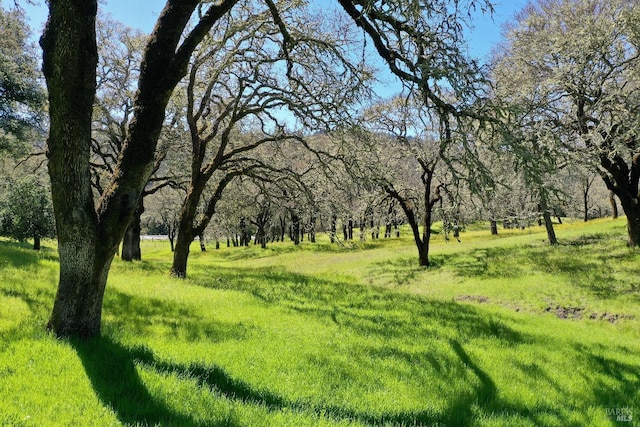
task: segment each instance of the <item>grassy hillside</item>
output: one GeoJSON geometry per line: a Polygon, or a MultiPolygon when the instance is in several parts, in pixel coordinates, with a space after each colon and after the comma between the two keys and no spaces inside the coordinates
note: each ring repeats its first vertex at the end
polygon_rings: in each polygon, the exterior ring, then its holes
{"type": "Polygon", "coordinates": [[[544,230],[535,228],[492,236],[482,229],[463,233],[461,243],[434,236],[432,269],[419,268],[410,236],[341,248],[322,241],[314,245],[273,244],[269,249],[233,248],[192,253],[187,281],[167,277],[171,256],[166,243],[146,242],[144,261],[128,265],[116,259],[109,280],[104,308],[103,337],[89,342],[59,341],[42,331],[54,298],[57,273],[55,249],[46,249],[37,254],[17,243],[0,242],[0,425],[181,425],[185,426],[448,425],[516,426],[633,425],[616,421],[617,414],[640,419],[640,253],[625,247],[624,221],[603,220],[559,226],[557,232],[562,244],[553,248],[544,243],[544,230]]]}

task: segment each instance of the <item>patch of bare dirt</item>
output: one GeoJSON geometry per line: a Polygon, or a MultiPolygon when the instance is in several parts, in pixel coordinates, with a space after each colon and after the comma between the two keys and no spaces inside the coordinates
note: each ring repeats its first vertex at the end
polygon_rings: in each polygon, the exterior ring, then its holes
{"type": "Polygon", "coordinates": [[[489,302],[489,298],[485,296],[479,295],[460,295],[462,296],[455,297],[454,300],[457,301],[466,301],[482,303],[487,303],[489,302]]]}
{"type": "Polygon", "coordinates": [[[635,317],[631,315],[613,313],[609,313],[605,312],[603,313],[592,313],[589,315],[589,319],[596,320],[607,321],[611,323],[615,323],[619,320],[624,319],[632,319],[635,317]]]}
{"type": "Polygon", "coordinates": [[[586,310],[582,307],[568,307],[557,305],[554,307],[549,305],[545,310],[545,312],[551,313],[555,314],[557,318],[564,319],[582,319],[584,310],[586,310]]]}
{"type": "Polygon", "coordinates": [[[571,319],[578,320],[583,318],[587,318],[592,320],[607,321],[611,323],[615,323],[619,320],[624,319],[631,319],[635,316],[625,314],[604,312],[604,313],[593,312],[587,315],[585,307],[578,307],[555,305],[556,306],[550,305],[545,310],[545,312],[555,314],[556,317],[560,319],[571,319]]]}

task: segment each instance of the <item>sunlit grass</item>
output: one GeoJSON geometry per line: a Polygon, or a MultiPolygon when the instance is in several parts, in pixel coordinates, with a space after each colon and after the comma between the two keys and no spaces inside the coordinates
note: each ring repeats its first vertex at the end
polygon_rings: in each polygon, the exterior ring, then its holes
{"type": "Polygon", "coordinates": [[[578,222],[558,226],[559,247],[547,246],[542,228],[503,231],[496,237],[482,227],[463,233],[460,243],[434,236],[431,269],[419,268],[411,238],[360,242],[345,248],[330,245],[324,235],[316,245],[273,244],[265,251],[258,247],[213,249],[201,254],[194,245],[186,281],[168,277],[171,255],[163,242],[146,243],[143,262],[128,264],[115,259],[105,299],[103,337],[89,342],[59,341],[42,332],[55,292],[57,268],[53,249],[37,256],[21,245],[0,241],[0,425],[268,425],[501,425],[616,425],[609,413],[617,408],[640,408],[640,253],[625,247],[623,221],[600,220],[585,225],[578,222]]]}

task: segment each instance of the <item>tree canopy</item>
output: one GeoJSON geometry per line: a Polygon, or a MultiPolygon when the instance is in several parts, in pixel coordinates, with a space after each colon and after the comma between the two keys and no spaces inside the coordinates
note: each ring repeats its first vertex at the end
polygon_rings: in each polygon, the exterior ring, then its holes
{"type": "Polygon", "coordinates": [[[640,245],[640,211],[639,196],[640,174],[640,147],[639,143],[640,117],[637,113],[637,107],[640,102],[640,55],[637,30],[638,2],[626,0],[542,0],[535,4],[530,4],[518,15],[515,23],[507,29],[505,46],[496,58],[495,74],[498,99],[509,105],[510,119],[515,120],[515,128],[522,138],[530,142],[529,155],[521,155],[522,159],[547,159],[547,165],[564,166],[574,168],[578,165],[586,166],[599,173],[608,188],[619,197],[628,220],[628,246],[640,245]]]}
{"type": "Polygon", "coordinates": [[[0,72],[0,153],[23,153],[27,151],[25,143],[34,130],[42,131],[45,95],[39,68],[36,49],[29,40],[30,35],[29,28],[25,23],[24,14],[18,9],[6,10],[0,6],[0,72]]]}

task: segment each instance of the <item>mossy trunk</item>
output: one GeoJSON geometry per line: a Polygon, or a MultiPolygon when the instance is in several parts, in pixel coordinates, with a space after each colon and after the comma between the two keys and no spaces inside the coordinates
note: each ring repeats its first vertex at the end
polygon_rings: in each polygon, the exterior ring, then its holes
{"type": "Polygon", "coordinates": [[[51,316],[47,326],[58,336],[62,337],[73,336],[87,338],[99,335],[101,324],[102,304],[109,270],[115,251],[102,251],[96,252],[91,245],[81,242],[68,241],[59,245],[60,261],[60,282],[51,316]]]}
{"type": "Polygon", "coordinates": [[[49,3],[50,12],[48,23],[41,40],[43,51],[43,69],[48,87],[50,110],[50,130],[47,143],[48,167],[52,185],[52,198],[55,215],[60,259],[59,284],[48,328],[58,336],[73,336],[90,337],[100,334],[102,304],[107,275],[115,249],[110,257],[106,251],[99,251],[97,245],[100,235],[90,182],[89,158],[91,142],[91,116],[96,86],[97,49],[95,27],[97,4],[96,0],[61,0],[49,3]]]}

